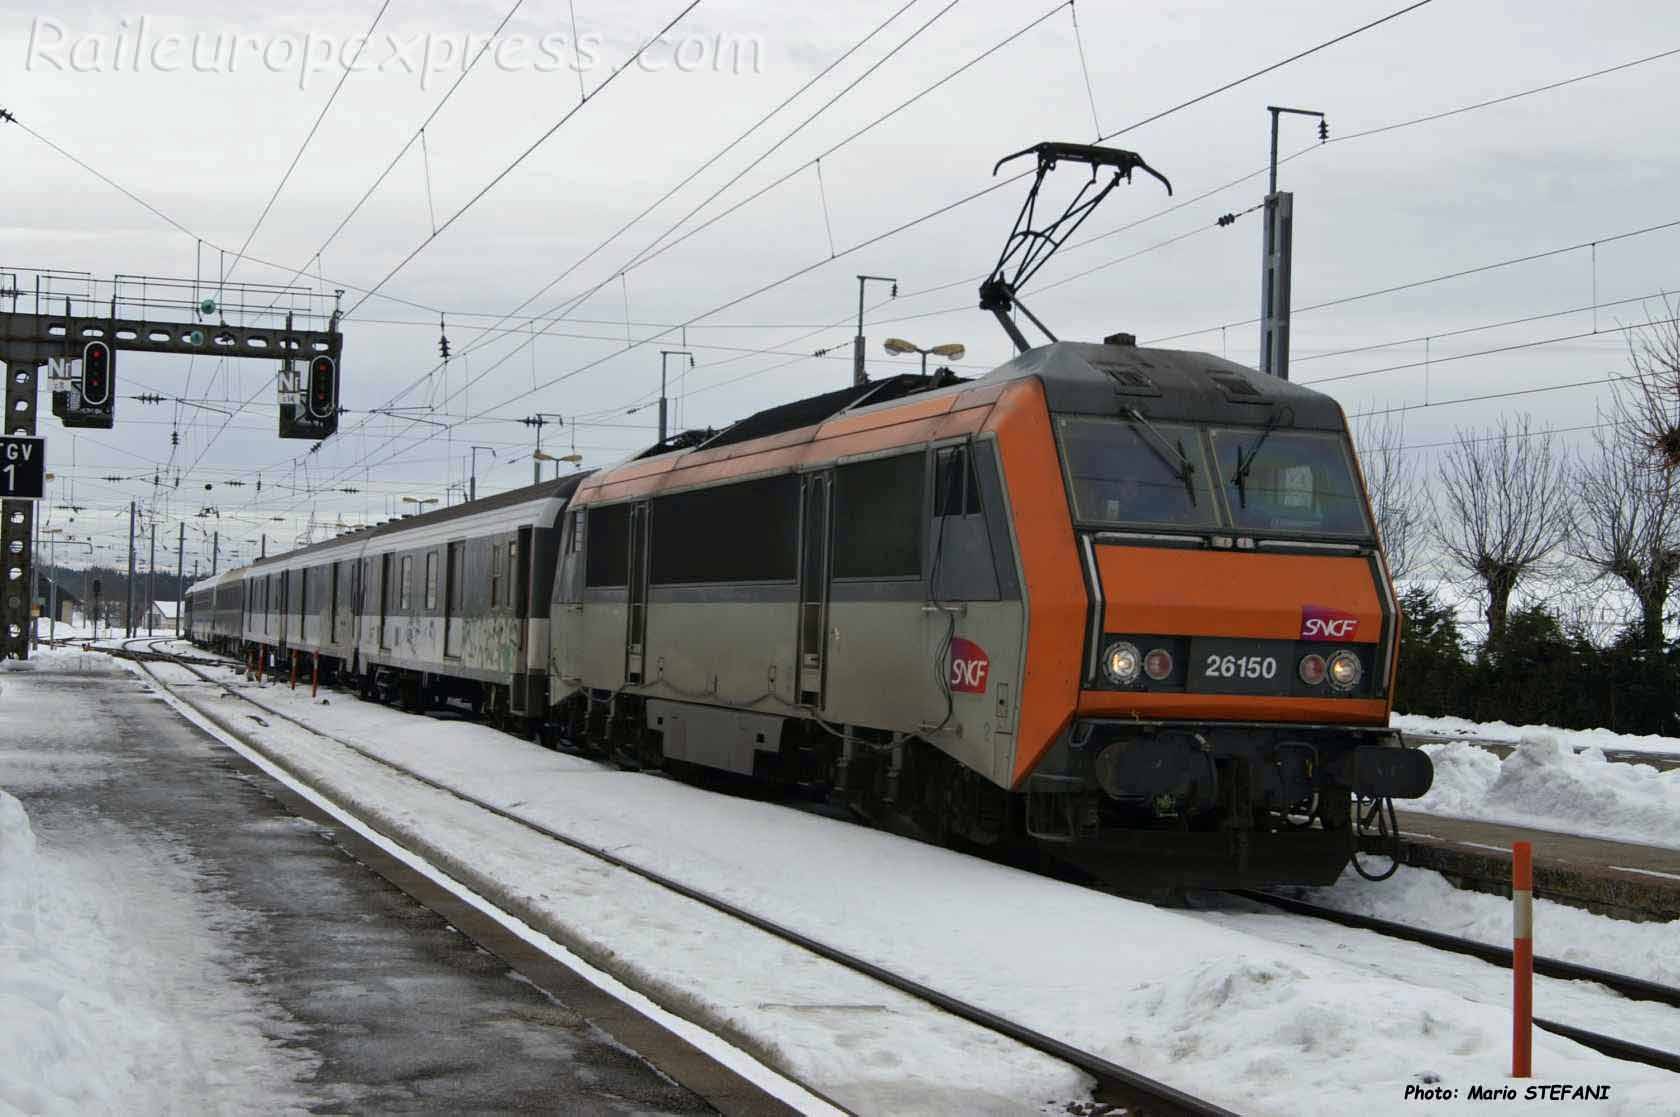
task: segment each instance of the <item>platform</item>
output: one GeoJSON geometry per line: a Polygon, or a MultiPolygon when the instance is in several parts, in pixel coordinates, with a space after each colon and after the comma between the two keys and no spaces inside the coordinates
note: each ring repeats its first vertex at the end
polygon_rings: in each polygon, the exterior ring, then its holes
{"type": "Polygon", "coordinates": [[[1620,918],[1664,921],[1680,918],[1680,850],[1573,835],[1522,826],[1401,811],[1397,813],[1403,838],[1403,861],[1409,865],[1438,871],[1461,886],[1502,895],[1509,895],[1511,844],[1524,839],[1533,843],[1535,896],[1620,918]]]}

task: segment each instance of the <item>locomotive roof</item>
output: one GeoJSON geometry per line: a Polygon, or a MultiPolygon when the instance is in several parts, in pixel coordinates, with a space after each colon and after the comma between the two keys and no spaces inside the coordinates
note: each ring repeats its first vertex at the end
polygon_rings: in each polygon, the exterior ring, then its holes
{"type": "Polygon", "coordinates": [[[1345,430],[1344,412],[1333,398],[1309,388],[1273,377],[1211,354],[1185,350],[1142,348],[1131,345],[1059,342],[1028,351],[981,378],[980,382],[1036,376],[1043,382],[1050,411],[1110,415],[1131,407],[1153,420],[1262,426],[1281,413],[1280,427],[1337,431],[1345,430]]]}
{"type": "Polygon", "coordinates": [[[816,425],[844,412],[884,406],[914,395],[1036,377],[1043,383],[1050,411],[1110,415],[1132,406],[1153,420],[1263,426],[1285,407],[1279,426],[1341,432],[1346,424],[1340,405],[1330,396],[1204,352],[1103,343],[1058,342],[1032,349],[976,379],[959,378],[945,369],[930,376],[903,374],[800,399],[751,414],[710,437],[679,445],[655,445],[635,458],[640,459],[675,450],[709,450],[816,425]]]}

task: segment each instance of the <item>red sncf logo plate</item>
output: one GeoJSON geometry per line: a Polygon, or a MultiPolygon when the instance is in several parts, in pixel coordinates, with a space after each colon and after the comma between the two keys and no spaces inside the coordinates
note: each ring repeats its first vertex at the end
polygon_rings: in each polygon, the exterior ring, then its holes
{"type": "Polygon", "coordinates": [[[1299,639],[1317,641],[1350,640],[1356,637],[1359,621],[1356,615],[1330,607],[1311,605],[1302,607],[1299,639]]]}
{"type": "Polygon", "coordinates": [[[951,641],[950,687],[954,692],[982,694],[986,692],[989,669],[989,657],[982,647],[964,638],[958,637],[951,641]]]}

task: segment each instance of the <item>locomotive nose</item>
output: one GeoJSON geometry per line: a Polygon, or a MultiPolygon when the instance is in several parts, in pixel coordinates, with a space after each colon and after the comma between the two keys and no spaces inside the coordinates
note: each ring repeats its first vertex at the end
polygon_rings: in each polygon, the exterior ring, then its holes
{"type": "Polygon", "coordinates": [[[1100,544],[1093,550],[1102,591],[1105,631],[1374,645],[1382,639],[1385,611],[1377,566],[1366,556],[1171,549],[1100,544]]]}
{"type": "Polygon", "coordinates": [[[1385,724],[1396,615],[1376,556],[1324,547],[1317,553],[1107,544],[1093,545],[1088,554],[1090,592],[1101,598],[1086,635],[1087,679],[1079,708],[1086,713],[1188,715],[1280,721],[1323,718],[1344,723],[1385,724]]]}

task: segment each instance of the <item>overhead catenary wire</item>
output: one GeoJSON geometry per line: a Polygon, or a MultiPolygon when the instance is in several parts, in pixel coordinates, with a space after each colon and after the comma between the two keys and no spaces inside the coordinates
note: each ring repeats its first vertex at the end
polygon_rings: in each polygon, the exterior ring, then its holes
{"type": "MultiPolygon", "coordinates": [[[[1285,59],[1222,85],[1213,90],[1123,128],[1109,136],[1131,130],[1242,84],[1398,17],[1427,4],[1431,0],[1421,0],[1415,3],[1289,56],[1285,59]]],[[[838,259],[900,234],[1007,186],[1021,176],[1015,176],[989,185],[841,250],[829,259],[838,259]]],[[[820,260],[685,321],[680,326],[689,326],[809,273],[830,260],[820,260]]],[[[547,388],[604,363],[611,355],[591,362],[539,384],[535,390],[547,388]]],[[[637,345],[647,344],[674,331],[667,330],[662,334],[641,340],[637,345]]],[[[503,362],[499,361],[479,375],[487,375],[503,362]]],[[[349,468],[361,468],[367,463],[361,462],[349,468]]]]}
{"type": "Polygon", "coordinates": [[[591,93],[565,113],[496,174],[453,213],[442,224],[396,264],[346,311],[343,317],[348,318],[362,305],[377,293],[439,236],[469,211],[549,139],[619,77],[651,46],[656,43],[700,4],[701,0],[691,0],[656,33],[644,41],[627,62],[610,72],[591,93]]]}
{"type": "MultiPolygon", "coordinates": [[[[726,143],[695,169],[564,270],[526,298],[511,311],[501,315],[474,315],[481,317],[494,317],[495,321],[467,343],[465,352],[472,352],[484,343],[484,335],[494,328],[519,317],[519,313],[646,218],[660,206],[719,161],[854,54],[893,22],[918,0],[907,1],[878,23],[859,40],[733,139],[726,143]]],[[[387,401],[387,407],[412,391],[436,371],[435,367],[411,383],[387,401]]],[[[555,316],[551,313],[520,319],[534,324],[538,320],[553,321],[555,316]]],[[[600,289],[599,283],[588,294],[600,289]]],[[[535,369],[533,365],[533,387],[535,383],[535,369]]],[[[535,336],[531,342],[534,352],[535,336]]]]}

